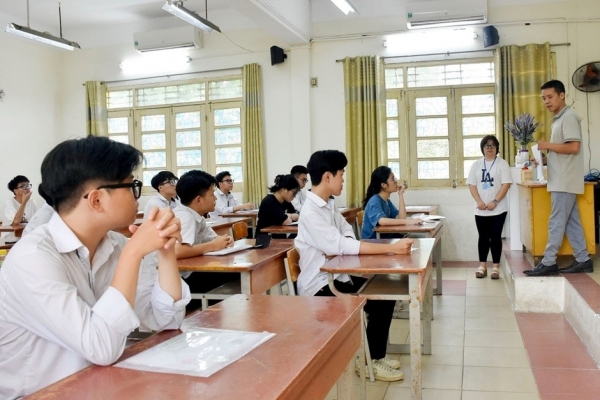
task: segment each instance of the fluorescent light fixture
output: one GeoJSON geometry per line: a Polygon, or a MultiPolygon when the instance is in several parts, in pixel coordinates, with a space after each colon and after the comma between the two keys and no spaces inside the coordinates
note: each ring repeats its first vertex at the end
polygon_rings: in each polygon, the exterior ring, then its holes
{"type": "Polygon", "coordinates": [[[203,30],[210,32],[214,30],[221,32],[220,28],[206,19],[200,16],[194,12],[183,7],[181,1],[167,0],[162,8],[166,11],[179,18],[203,30]]]}
{"type": "Polygon", "coordinates": [[[351,12],[356,12],[355,8],[354,8],[348,0],[330,0],[346,15],[347,15],[351,12]]]}
{"type": "Polygon", "coordinates": [[[72,50],[76,48],[80,49],[80,45],[78,43],[67,40],[67,39],[56,37],[45,32],[41,32],[13,23],[9,23],[6,27],[5,31],[12,34],[34,40],[47,44],[62,48],[68,50],[72,50]]]}
{"type": "Polygon", "coordinates": [[[120,64],[120,68],[126,73],[140,73],[159,72],[163,71],[170,72],[185,69],[191,61],[191,57],[186,55],[181,55],[171,54],[167,57],[163,55],[156,55],[149,57],[147,55],[131,60],[124,61],[120,64]]]}

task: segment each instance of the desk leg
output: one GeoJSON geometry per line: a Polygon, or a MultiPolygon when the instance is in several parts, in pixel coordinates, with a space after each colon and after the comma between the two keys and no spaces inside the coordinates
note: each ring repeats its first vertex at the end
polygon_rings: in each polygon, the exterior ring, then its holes
{"type": "Polygon", "coordinates": [[[242,272],[240,273],[241,293],[244,294],[252,294],[251,285],[250,273],[248,272],[242,272]]]}
{"type": "Polygon", "coordinates": [[[436,265],[436,286],[435,295],[442,295],[442,287],[443,283],[442,276],[442,242],[441,237],[437,243],[434,250],[434,255],[433,260],[436,265]]]}
{"type": "Polygon", "coordinates": [[[421,400],[422,374],[421,351],[421,320],[420,303],[418,298],[419,292],[418,274],[409,274],[409,293],[410,297],[409,310],[410,332],[410,349],[411,371],[411,400],[421,400]]]}
{"type": "Polygon", "coordinates": [[[432,281],[432,274],[429,274],[429,277],[425,293],[425,297],[423,300],[423,347],[422,354],[432,354],[431,339],[431,322],[433,318],[433,303],[432,298],[433,294],[432,281]]]}
{"type": "Polygon", "coordinates": [[[380,232],[376,232],[376,238],[379,239],[380,239],[380,232]]]}
{"type": "MultiPolygon", "coordinates": [[[[355,359],[353,358],[350,362],[346,367],[340,376],[337,382],[337,399],[342,400],[350,400],[352,397],[353,380],[355,359]]],[[[363,398],[362,389],[361,390],[361,400],[366,400],[366,387],[364,381],[362,386],[365,386],[365,395],[363,398]]]]}

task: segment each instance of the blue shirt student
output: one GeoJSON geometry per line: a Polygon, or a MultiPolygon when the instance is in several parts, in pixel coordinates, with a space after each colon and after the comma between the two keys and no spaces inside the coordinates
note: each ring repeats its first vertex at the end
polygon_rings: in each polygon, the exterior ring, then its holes
{"type": "Polygon", "coordinates": [[[377,225],[379,220],[382,218],[396,218],[400,212],[393,203],[389,199],[386,201],[377,194],[370,198],[364,211],[363,224],[361,232],[361,239],[371,239],[376,238],[376,234],[373,230],[377,225]]]}

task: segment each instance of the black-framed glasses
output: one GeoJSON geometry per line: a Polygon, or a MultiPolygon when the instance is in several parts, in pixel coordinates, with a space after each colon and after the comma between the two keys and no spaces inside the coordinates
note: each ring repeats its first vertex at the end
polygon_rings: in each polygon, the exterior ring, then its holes
{"type": "Polygon", "coordinates": [[[309,180],[306,178],[302,178],[304,179],[300,179],[299,181],[305,184],[308,183],[309,180]]]}
{"type": "Polygon", "coordinates": [[[492,144],[486,144],[484,147],[484,148],[489,149],[495,149],[496,147],[496,145],[492,144]]]}
{"type": "MultiPolygon", "coordinates": [[[[103,189],[110,189],[127,188],[131,188],[133,194],[135,199],[139,199],[141,195],[143,183],[137,179],[129,183],[124,183],[104,185],[96,188],[96,190],[103,189]]],[[[89,192],[82,197],[88,199],[89,192]]]]}
{"type": "Polygon", "coordinates": [[[222,181],[222,182],[226,182],[226,183],[230,184],[234,183],[234,180],[232,179],[225,179],[223,180],[222,181]]]}
{"type": "Polygon", "coordinates": [[[174,187],[177,185],[178,181],[178,179],[171,179],[166,181],[162,183],[161,184],[161,185],[168,184],[169,184],[174,187]]]}
{"type": "Polygon", "coordinates": [[[30,183],[26,183],[28,184],[24,184],[17,186],[17,189],[23,189],[25,190],[30,189],[32,188],[32,184],[30,183]]]}

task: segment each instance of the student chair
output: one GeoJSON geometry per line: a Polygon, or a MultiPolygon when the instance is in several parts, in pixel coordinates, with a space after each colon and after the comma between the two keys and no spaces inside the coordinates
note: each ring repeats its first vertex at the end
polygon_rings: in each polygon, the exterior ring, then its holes
{"type": "Polygon", "coordinates": [[[363,222],[364,214],[364,210],[362,210],[357,212],[357,217],[358,233],[358,237],[359,241],[361,239],[361,235],[363,222]]]}
{"type": "Polygon", "coordinates": [[[233,239],[236,240],[244,239],[248,237],[248,226],[246,222],[242,221],[238,222],[237,222],[232,225],[233,239]]]}

